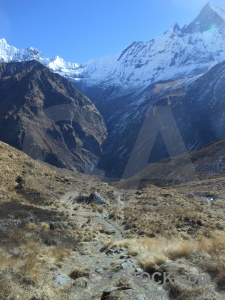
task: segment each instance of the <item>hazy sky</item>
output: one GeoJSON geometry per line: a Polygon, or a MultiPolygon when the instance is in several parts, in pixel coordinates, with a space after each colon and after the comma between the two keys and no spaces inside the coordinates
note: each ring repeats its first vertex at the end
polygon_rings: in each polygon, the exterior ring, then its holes
{"type": "Polygon", "coordinates": [[[225,0],[213,0],[211,1],[199,0],[89,0],[0,0],[0,38],[4,37],[9,43],[19,48],[23,48],[32,46],[40,49],[45,57],[50,57],[56,55],[62,56],[65,60],[75,62],[83,62],[103,56],[115,54],[123,50],[127,46],[134,41],[147,41],[156,36],[161,34],[176,22],[181,26],[192,21],[198,14],[203,6],[208,2],[213,6],[219,5],[225,9],[225,0]]]}

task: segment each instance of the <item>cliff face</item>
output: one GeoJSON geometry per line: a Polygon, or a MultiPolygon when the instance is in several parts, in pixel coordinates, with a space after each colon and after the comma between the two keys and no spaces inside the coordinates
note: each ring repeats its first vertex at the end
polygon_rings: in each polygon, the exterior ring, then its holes
{"type": "MultiPolygon", "coordinates": [[[[163,34],[147,42],[134,42],[119,54],[94,60],[84,64],[65,62],[61,57],[44,58],[39,50],[33,48],[19,49],[7,44],[6,40],[0,38],[0,62],[11,62],[7,67],[3,64],[0,68],[2,80],[1,85],[1,114],[4,121],[0,126],[2,139],[18,148],[22,148],[33,157],[40,158],[59,166],[71,167],[75,165],[81,171],[93,169],[101,155],[98,167],[109,177],[122,177],[143,125],[147,112],[156,106],[168,106],[180,133],[183,147],[180,152],[169,153],[164,144],[163,137],[159,135],[155,137],[155,143],[148,161],[153,163],[170,156],[197,149],[211,142],[224,137],[224,93],[223,89],[225,52],[225,11],[218,7],[214,9],[207,4],[194,21],[182,28],[176,23],[163,34]],[[42,65],[28,62],[23,64],[15,63],[33,59],[41,63],[51,70],[65,77],[93,101],[103,117],[107,127],[108,136],[103,145],[104,156],[101,151],[101,146],[106,137],[106,130],[101,117],[94,106],[65,79],[53,74],[42,65]]],[[[163,125],[173,145],[174,127],[163,119],[163,125]]],[[[139,157],[144,144],[149,139],[139,138],[141,145],[138,149],[139,157]]]]}
{"type": "Polygon", "coordinates": [[[51,72],[48,68],[36,61],[30,61],[28,62],[20,62],[4,63],[0,64],[0,139],[5,142],[25,152],[35,159],[39,159],[45,161],[58,167],[65,167],[73,170],[84,171],[88,171],[94,167],[102,152],[101,146],[107,135],[105,125],[103,119],[98,111],[91,101],[80,92],[66,79],[57,74],[51,72]]]}
{"type": "Polygon", "coordinates": [[[99,168],[104,169],[108,177],[122,177],[129,161],[131,162],[134,167],[139,166],[131,175],[142,169],[141,162],[150,163],[154,163],[166,158],[178,156],[186,152],[198,149],[214,141],[225,138],[225,84],[225,61],[215,66],[206,73],[195,80],[182,80],[161,82],[150,86],[136,96],[133,94],[129,94],[125,97],[118,98],[111,101],[110,110],[107,110],[108,102],[103,106],[101,112],[105,117],[109,135],[104,145],[105,149],[105,153],[99,164],[99,168]],[[118,106],[123,101],[123,107],[119,111],[118,106]],[[145,149],[148,157],[144,157],[145,149]],[[135,155],[136,159],[132,158],[131,154],[135,155]],[[111,111],[111,116],[107,113],[111,111]]]}

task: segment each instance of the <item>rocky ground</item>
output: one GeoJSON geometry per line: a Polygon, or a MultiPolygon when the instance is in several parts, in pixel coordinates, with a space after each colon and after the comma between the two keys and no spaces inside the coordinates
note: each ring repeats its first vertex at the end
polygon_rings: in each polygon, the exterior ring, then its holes
{"type": "Polygon", "coordinates": [[[62,169],[58,169],[31,159],[26,155],[3,143],[0,143],[0,167],[1,173],[0,196],[0,236],[1,240],[0,261],[0,299],[61,299],[134,299],[139,300],[154,299],[224,299],[225,264],[225,241],[224,237],[225,220],[224,213],[225,181],[223,177],[179,184],[175,186],[158,187],[152,184],[141,186],[136,190],[121,188],[119,183],[106,182],[100,177],[72,173],[62,169]],[[99,205],[94,202],[88,204],[84,201],[77,202],[82,193],[89,195],[96,192],[106,199],[106,204],[99,205]],[[203,284],[178,281],[179,276],[208,276],[208,281],[203,284]],[[157,272],[159,273],[155,281],[162,279],[160,274],[173,272],[172,281],[168,279],[161,285],[149,279],[157,272]]]}

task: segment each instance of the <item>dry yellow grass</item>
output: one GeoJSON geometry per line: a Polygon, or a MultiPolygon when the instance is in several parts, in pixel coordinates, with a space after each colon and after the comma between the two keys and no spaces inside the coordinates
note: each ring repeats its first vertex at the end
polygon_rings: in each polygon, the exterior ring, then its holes
{"type": "Polygon", "coordinates": [[[83,192],[90,193],[93,186],[98,188],[102,195],[106,197],[101,189],[102,184],[98,182],[100,180],[81,174],[77,176],[64,170],[58,170],[43,163],[34,161],[23,153],[5,144],[0,142],[0,183],[0,220],[1,224],[0,233],[1,246],[0,255],[0,300],[61,300],[68,299],[68,285],[56,289],[53,285],[53,277],[59,272],[69,275],[76,254],[82,260],[84,255],[92,255],[92,251],[88,251],[88,246],[81,246],[82,240],[85,245],[93,241],[98,241],[99,236],[104,235],[99,233],[99,229],[91,218],[76,218],[77,213],[89,213],[91,217],[93,208],[97,214],[102,214],[105,208],[94,205],[80,205],[74,204],[75,198],[72,194],[68,200],[61,200],[67,192],[75,192],[74,196],[83,192]],[[23,185],[20,189],[16,181],[18,176],[22,177],[23,185]],[[57,223],[55,230],[50,230],[49,225],[52,221],[57,223]],[[71,204],[78,210],[73,211],[71,204]]]}
{"type": "MultiPolygon", "coordinates": [[[[48,275],[51,269],[63,268],[70,263],[67,259],[76,250],[82,255],[93,255],[88,248],[88,242],[99,241],[107,236],[107,228],[101,228],[101,224],[96,225],[94,218],[86,217],[109,213],[109,222],[122,229],[122,233],[125,239],[117,242],[108,242],[105,247],[123,246],[127,248],[128,254],[135,256],[142,268],[150,273],[156,270],[164,271],[189,272],[193,266],[200,272],[205,272],[212,275],[214,290],[224,291],[225,273],[225,237],[223,233],[225,226],[225,216],[223,212],[223,196],[225,189],[212,192],[215,183],[205,182],[199,182],[192,186],[183,186],[162,188],[150,186],[138,191],[119,191],[121,198],[117,201],[117,195],[109,185],[102,186],[99,182],[95,186],[107,199],[107,195],[114,200],[108,207],[100,207],[94,204],[88,205],[76,205],[69,211],[69,204],[60,202],[60,198],[66,193],[68,186],[63,184],[61,179],[64,175],[38,162],[34,162],[23,154],[17,155],[16,150],[14,159],[9,156],[11,152],[8,146],[4,145],[4,155],[0,152],[0,169],[4,174],[0,188],[0,220],[5,219],[13,221],[23,219],[24,224],[17,227],[6,227],[6,231],[0,228],[2,248],[0,255],[0,270],[4,275],[4,279],[0,278],[0,299],[14,300],[35,299],[47,300],[52,299],[59,300],[66,299],[66,290],[57,293],[50,283],[48,275]],[[22,190],[15,189],[15,178],[21,174],[25,180],[22,190]],[[195,196],[205,194],[210,195],[216,199],[212,204],[195,196]],[[49,231],[49,223],[56,220],[61,224],[54,230],[49,231]],[[83,218],[81,222],[75,218],[80,214],[83,218]],[[72,221],[69,216],[74,216],[72,221]],[[85,247],[80,245],[84,242],[85,247]]],[[[195,287],[191,290],[177,283],[173,286],[169,287],[173,294],[174,299],[207,299],[207,295],[199,298],[202,291],[195,287]]],[[[73,179],[71,176],[70,180],[79,193],[94,190],[93,182],[86,191],[88,179],[73,179]]],[[[78,272],[83,269],[74,270],[74,278],[83,274],[78,272]]],[[[73,197],[67,201],[74,202],[73,197]]]]}
{"type": "Polygon", "coordinates": [[[225,278],[225,234],[221,234],[211,239],[203,238],[199,240],[193,240],[185,241],[174,239],[176,240],[168,240],[164,239],[160,240],[147,238],[133,239],[127,239],[119,241],[109,241],[105,242],[105,248],[122,247],[126,247],[129,255],[137,256],[140,266],[147,272],[151,273],[157,270],[163,270],[165,263],[168,267],[174,261],[181,259],[185,259],[187,265],[193,261],[198,268],[210,273],[211,268],[217,273],[216,282],[220,285],[222,284],[225,278]]]}
{"type": "MultiPolygon", "coordinates": [[[[11,300],[37,299],[50,300],[55,299],[60,300],[64,298],[63,291],[60,291],[57,296],[53,286],[49,285],[48,272],[49,268],[56,267],[56,265],[64,261],[65,258],[71,255],[71,250],[66,247],[61,246],[61,247],[56,246],[46,247],[43,243],[41,239],[32,232],[28,232],[25,237],[26,243],[22,241],[18,247],[14,248],[12,254],[8,254],[4,249],[0,249],[0,271],[4,273],[4,278],[0,278],[0,300],[11,300]],[[19,253],[22,255],[22,259],[17,258],[14,253],[19,253]]],[[[33,229],[28,225],[29,230],[33,229]]]]}
{"type": "Polygon", "coordinates": [[[69,275],[71,279],[76,280],[77,278],[84,277],[88,277],[90,272],[90,270],[88,269],[73,269],[75,270],[71,271],[69,275]]]}

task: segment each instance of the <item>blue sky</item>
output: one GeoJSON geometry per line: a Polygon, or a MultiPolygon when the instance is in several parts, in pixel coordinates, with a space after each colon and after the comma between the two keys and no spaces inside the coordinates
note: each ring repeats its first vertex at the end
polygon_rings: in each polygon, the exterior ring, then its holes
{"type": "Polygon", "coordinates": [[[62,56],[65,60],[75,62],[83,62],[103,56],[114,54],[120,52],[128,45],[134,41],[147,41],[156,36],[161,34],[176,22],[181,26],[193,20],[207,2],[214,6],[219,5],[225,9],[225,0],[153,0],[20,0],[0,0],[0,38],[4,37],[9,43],[19,48],[23,48],[32,46],[40,49],[45,57],[50,57],[56,55],[62,56]]]}

